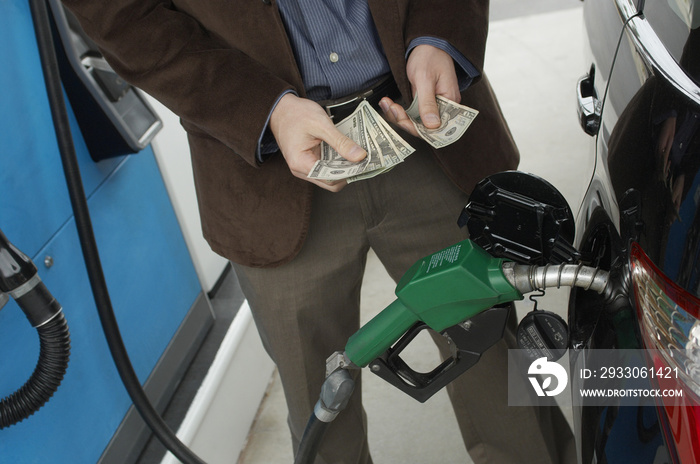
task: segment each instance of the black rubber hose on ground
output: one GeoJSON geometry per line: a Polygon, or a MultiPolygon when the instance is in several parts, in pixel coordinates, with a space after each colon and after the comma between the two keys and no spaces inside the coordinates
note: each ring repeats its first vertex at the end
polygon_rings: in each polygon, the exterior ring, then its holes
{"type": "Polygon", "coordinates": [[[59,69],[52,36],[48,10],[45,0],[30,0],[29,3],[34,23],[39,53],[60,154],[82,251],[102,327],[112,356],[122,381],[135,407],[154,434],[172,454],[185,464],[203,464],[202,460],[180,441],[160,416],[147,397],[130,361],[117,323],[100,260],[71,132],[60,79],[59,69]]]}
{"type": "Polygon", "coordinates": [[[54,318],[37,328],[40,342],[40,351],[38,363],[33,373],[27,382],[18,390],[0,401],[0,429],[8,427],[17,423],[30,416],[44,405],[52,396],[60,384],[67,369],[70,352],[70,338],[68,326],[62,313],[58,313],[54,318]]]}

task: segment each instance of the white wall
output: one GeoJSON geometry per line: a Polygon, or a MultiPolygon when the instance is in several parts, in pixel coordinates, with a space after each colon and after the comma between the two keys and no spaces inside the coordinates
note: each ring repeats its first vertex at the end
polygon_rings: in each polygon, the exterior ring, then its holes
{"type": "MultiPolygon", "coordinates": [[[[253,323],[248,304],[244,302],[229,329],[201,387],[198,392],[178,433],[181,440],[211,464],[216,462],[215,456],[227,456],[225,462],[233,462],[242,450],[274,369],[274,365],[265,351],[253,323]]],[[[225,259],[213,252],[202,236],[188,144],[186,134],[179,122],[178,117],[158,102],[149,97],[149,102],[163,120],[164,126],[151,143],[162,175],[203,289],[207,292],[215,285],[227,263],[225,259]]],[[[167,455],[164,462],[169,463],[176,461],[172,455],[167,455]]]]}
{"type": "Polygon", "coordinates": [[[149,97],[149,102],[157,112],[163,121],[164,126],[151,143],[168,192],[203,289],[207,292],[211,290],[227,263],[226,259],[218,255],[211,250],[207,242],[203,240],[196,197],[190,156],[186,133],[180,124],[177,116],[153,98],[149,97]]]}

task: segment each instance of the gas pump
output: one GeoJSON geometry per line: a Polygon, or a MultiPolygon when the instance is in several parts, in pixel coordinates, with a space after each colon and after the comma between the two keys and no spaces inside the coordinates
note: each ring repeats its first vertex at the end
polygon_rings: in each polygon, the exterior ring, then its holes
{"type": "Polygon", "coordinates": [[[212,308],[200,284],[149,143],[161,124],[135,88],[123,85],[105,68],[88,44],[80,61],[72,87],[61,68],[69,55],[61,41],[61,29],[72,45],[83,45],[52,3],[50,11],[44,1],[11,0],[0,5],[0,60],[7,64],[0,71],[0,83],[6,91],[0,97],[0,141],[4,147],[0,162],[0,225],[3,231],[0,242],[0,328],[1,353],[0,402],[0,461],[23,462],[29,457],[46,462],[96,462],[137,457],[148,437],[142,422],[132,427],[130,407],[139,400],[129,400],[113,362],[99,318],[119,322],[128,332],[109,344],[122,345],[122,360],[131,360],[130,381],[148,392],[162,410],[213,322],[212,308]],[[39,349],[35,345],[33,329],[29,329],[16,307],[23,310],[40,337],[39,349]],[[80,114],[86,105],[73,98],[81,94],[95,100],[85,116],[80,114]],[[117,313],[98,315],[94,307],[107,307],[113,298],[117,313]],[[87,129],[84,120],[102,121],[106,124],[87,129]],[[122,144],[114,143],[113,137],[121,137],[122,144]],[[70,339],[66,320],[71,322],[70,339]]]}

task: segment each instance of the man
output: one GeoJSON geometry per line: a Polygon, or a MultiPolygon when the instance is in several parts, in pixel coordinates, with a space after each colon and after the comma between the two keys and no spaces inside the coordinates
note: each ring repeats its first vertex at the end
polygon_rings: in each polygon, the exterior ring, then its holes
{"type": "MultiPolygon", "coordinates": [[[[204,235],[215,251],[232,260],[266,349],[278,366],[289,409],[289,423],[294,443],[298,443],[323,381],[326,356],[341,348],[359,325],[359,292],[367,251],[372,247],[395,280],[416,260],[467,237],[455,221],[476,182],[489,174],[517,167],[518,153],[482,69],[488,20],[488,1],[443,0],[295,1],[289,0],[203,1],[113,0],[109,2],[65,0],[117,72],[158,99],[179,115],[188,134],[204,235]],[[359,93],[383,111],[387,120],[413,133],[403,107],[417,95],[421,117],[428,128],[439,125],[435,95],[440,95],[478,109],[480,115],[459,142],[437,151],[407,134],[408,142],[418,150],[390,172],[350,185],[307,178],[323,140],[352,162],[363,159],[367,153],[333,126],[355,107],[359,93]]],[[[567,462],[555,433],[569,430],[558,411],[507,407],[506,341],[485,354],[480,363],[452,385],[450,392],[465,443],[472,458],[478,463],[567,462]]],[[[332,423],[320,450],[318,463],[370,463],[360,391],[355,392],[347,409],[332,423]]]]}

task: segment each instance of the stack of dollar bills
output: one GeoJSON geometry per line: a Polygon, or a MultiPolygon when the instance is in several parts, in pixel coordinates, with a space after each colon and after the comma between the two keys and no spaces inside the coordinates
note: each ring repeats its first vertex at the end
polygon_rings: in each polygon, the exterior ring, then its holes
{"type": "MultiPolygon", "coordinates": [[[[342,157],[339,153],[323,141],[321,148],[321,159],[317,161],[308,175],[309,178],[325,180],[337,180],[346,179],[348,183],[373,177],[390,170],[416,150],[395,132],[389,125],[371,106],[367,101],[363,101],[352,114],[337,124],[339,131],[354,141],[366,151],[367,157],[359,162],[351,162],[342,157]]],[[[428,129],[421,123],[416,99],[406,111],[419,135],[433,147],[440,148],[455,142],[463,135],[479,112],[474,109],[458,104],[440,96],[436,96],[441,122],[440,128],[428,129]]]]}

